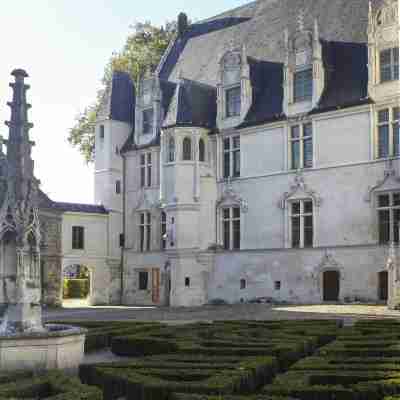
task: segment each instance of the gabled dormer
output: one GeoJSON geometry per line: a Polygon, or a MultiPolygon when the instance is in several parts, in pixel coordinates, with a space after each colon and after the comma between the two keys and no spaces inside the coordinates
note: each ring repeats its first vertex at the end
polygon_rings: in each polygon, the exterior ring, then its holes
{"type": "Polygon", "coordinates": [[[163,113],[162,106],[162,93],[159,78],[148,72],[140,78],[138,84],[138,94],[136,103],[135,122],[135,143],[140,146],[149,144],[157,138],[163,113]]]}
{"type": "Polygon", "coordinates": [[[380,102],[393,97],[400,93],[399,69],[399,36],[400,32],[399,9],[399,4],[398,0],[384,0],[378,5],[370,2],[369,9],[368,41],[369,55],[368,70],[369,68],[369,80],[368,89],[370,97],[375,101],[380,102]]]}
{"type": "Polygon", "coordinates": [[[219,76],[217,88],[217,125],[219,129],[226,129],[235,127],[241,124],[246,116],[251,106],[253,94],[250,77],[250,68],[247,57],[245,47],[237,48],[231,45],[231,49],[224,54],[219,63],[219,76]]]}
{"type": "Polygon", "coordinates": [[[293,34],[286,28],[284,37],[285,47],[284,82],[284,91],[283,108],[285,115],[290,116],[306,113],[310,111],[317,106],[323,92],[325,85],[325,72],[322,55],[322,45],[319,36],[319,29],[317,20],[314,21],[313,29],[309,29],[305,27],[305,21],[304,12],[301,12],[298,18],[298,25],[297,29],[293,34]]]}

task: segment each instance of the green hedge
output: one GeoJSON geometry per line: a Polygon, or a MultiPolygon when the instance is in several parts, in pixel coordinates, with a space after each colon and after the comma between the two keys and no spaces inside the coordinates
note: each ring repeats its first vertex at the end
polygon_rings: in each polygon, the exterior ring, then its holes
{"type": "Polygon", "coordinates": [[[8,375],[8,383],[2,381],[0,385],[0,399],[37,399],[60,400],[102,400],[102,393],[98,388],[82,384],[77,378],[73,378],[66,376],[59,372],[52,372],[42,376],[35,376],[31,373],[22,373],[8,375]]]}
{"type": "Polygon", "coordinates": [[[63,283],[63,299],[69,299],[71,298],[76,299],[82,299],[86,298],[89,294],[90,288],[90,279],[70,279],[64,278],[63,283]]]}

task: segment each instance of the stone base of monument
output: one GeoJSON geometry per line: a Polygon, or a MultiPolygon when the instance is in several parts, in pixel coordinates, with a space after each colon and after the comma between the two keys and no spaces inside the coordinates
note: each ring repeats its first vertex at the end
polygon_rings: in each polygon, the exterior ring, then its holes
{"type": "Polygon", "coordinates": [[[63,370],[69,373],[75,373],[83,359],[84,353],[84,345],[86,329],[63,325],[47,324],[44,332],[32,332],[20,334],[0,335],[0,371],[32,370],[36,371],[40,371],[56,369],[63,370]]]}

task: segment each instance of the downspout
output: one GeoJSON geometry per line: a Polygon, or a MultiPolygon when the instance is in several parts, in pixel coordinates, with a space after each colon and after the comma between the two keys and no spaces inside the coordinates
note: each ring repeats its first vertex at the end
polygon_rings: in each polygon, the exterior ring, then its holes
{"type": "Polygon", "coordinates": [[[124,154],[122,154],[123,165],[122,168],[123,180],[122,178],[123,192],[122,217],[122,235],[123,241],[121,248],[121,258],[120,279],[120,304],[123,305],[124,287],[124,252],[126,240],[125,217],[126,192],[126,159],[124,154]]]}

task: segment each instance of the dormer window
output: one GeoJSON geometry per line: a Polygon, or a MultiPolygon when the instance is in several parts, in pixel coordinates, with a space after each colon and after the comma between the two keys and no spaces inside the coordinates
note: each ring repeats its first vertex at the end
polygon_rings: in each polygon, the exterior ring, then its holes
{"type": "Polygon", "coordinates": [[[294,73],[294,85],[293,96],[294,102],[308,101],[312,99],[313,79],[312,69],[308,69],[294,73]]]}
{"type": "Polygon", "coordinates": [[[241,111],[241,90],[240,86],[238,86],[226,90],[226,116],[227,118],[237,116],[239,116],[241,111]]]}
{"type": "Polygon", "coordinates": [[[152,108],[150,109],[144,110],[142,115],[143,117],[142,125],[143,131],[142,129],[143,134],[148,134],[152,133],[153,129],[153,122],[154,112],[152,108]]]}
{"type": "Polygon", "coordinates": [[[380,79],[381,83],[395,80],[399,80],[399,48],[394,48],[386,49],[380,52],[380,79]]]}

